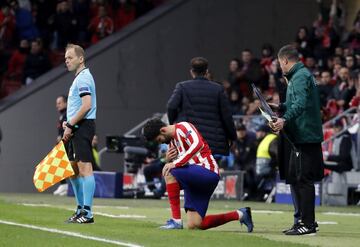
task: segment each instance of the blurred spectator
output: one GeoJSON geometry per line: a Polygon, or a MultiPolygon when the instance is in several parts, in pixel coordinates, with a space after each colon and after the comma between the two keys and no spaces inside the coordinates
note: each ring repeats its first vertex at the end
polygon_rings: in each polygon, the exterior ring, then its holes
{"type": "Polygon", "coordinates": [[[4,46],[4,42],[0,39],[0,85],[1,87],[2,78],[6,72],[7,71],[8,63],[9,59],[11,55],[5,48],[4,46]]]}
{"type": "MultiPolygon", "coordinates": [[[[239,86],[237,83],[237,77],[239,72],[240,64],[240,60],[236,58],[234,58],[230,60],[229,65],[229,70],[227,78],[227,81],[230,85],[231,89],[233,89],[237,91],[239,91],[239,86]]],[[[226,86],[225,88],[227,88],[226,86]]]]}
{"type": "Polygon", "coordinates": [[[261,51],[262,56],[261,59],[260,64],[263,70],[263,73],[270,74],[271,72],[271,66],[272,62],[274,59],[273,55],[274,51],[274,49],[272,45],[267,43],[263,45],[261,51]]]}
{"type": "Polygon", "coordinates": [[[18,1],[20,8],[27,9],[25,10],[31,11],[31,4],[29,0],[18,0],[18,1]]]}
{"type": "Polygon", "coordinates": [[[28,10],[20,7],[17,0],[10,0],[10,5],[15,14],[16,22],[16,28],[19,40],[24,39],[31,40],[35,39],[39,37],[39,33],[37,28],[34,23],[32,13],[28,10]]]}
{"type": "Polygon", "coordinates": [[[76,29],[77,27],[77,22],[76,18],[71,11],[67,0],[59,0],[58,3],[56,10],[56,13],[54,17],[53,27],[54,33],[54,38],[55,48],[59,50],[64,50],[67,44],[72,42],[73,41],[74,41],[76,29]]]}
{"type": "Polygon", "coordinates": [[[244,97],[241,99],[241,103],[242,107],[241,107],[243,115],[245,115],[249,108],[250,102],[250,101],[249,97],[244,97]]]}
{"type": "Polygon", "coordinates": [[[344,100],[344,110],[348,109],[350,105],[350,102],[352,99],[356,94],[356,86],[355,88],[358,79],[358,75],[356,72],[352,72],[349,77],[348,83],[347,87],[346,87],[343,95],[342,96],[342,100],[344,100]]]}
{"type": "MultiPolygon", "coordinates": [[[[57,137],[57,142],[60,142],[62,138],[64,132],[63,123],[67,120],[66,116],[67,104],[67,98],[65,95],[61,95],[56,98],[56,108],[59,114],[59,118],[57,122],[57,132],[58,130],[57,137]]],[[[57,188],[53,193],[55,195],[64,196],[67,194],[68,186],[66,180],[62,180],[57,188]]],[[[69,144],[65,143],[65,147],[69,144]]]]}
{"type": "Polygon", "coordinates": [[[115,9],[115,16],[114,21],[115,31],[117,31],[124,27],[130,23],[133,22],[136,17],[136,9],[133,1],[127,0],[117,0],[117,5],[115,9]]]}
{"type": "MultiPolygon", "coordinates": [[[[335,64],[334,62],[332,73],[333,75],[332,80],[334,81],[334,85],[335,85],[338,79],[340,70],[342,68],[341,64],[335,64]]],[[[335,60],[334,58],[333,61],[335,60]]]]}
{"type": "Polygon", "coordinates": [[[318,88],[320,99],[321,106],[324,107],[326,106],[327,102],[328,99],[331,94],[333,86],[331,84],[331,76],[330,72],[325,70],[326,71],[321,72],[321,77],[319,81],[318,82],[318,88]]]}
{"type": "Polygon", "coordinates": [[[73,3],[73,13],[76,19],[77,25],[77,31],[75,37],[79,44],[81,44],[86,47],[89,41],[89,36],[88,29],[90,17],[89,13],[90,7],[90,1],[88,0],[74,0],[73,3]]]}
{"type": "Polygon", "coordinates": [[[243,115],[242,106],[238,92],[235,90],[231,90],[229,98],[230,105],[231,111],[233,115],[243,115]]]}
{"type": "Polygon", "coordinates": [[[108,16],[113,17],[113,9],[112,7],[107,0],[90,0],[89,9],[90,19],[91,19],[97,16],[99,12],[99,9],[102,5],[104,7],[108,15],[108,16]]]}
{"type": "Polygon", "coordinates": [[[162,170],[166,162],[165,157],[166,153],[168,149],[166,144],[163,144],[159,145],[159,150],[158,154],[156,158],[147,158],[146,163],[147,163],[144,167],[143,171],[146,183],[148,184],[147,186],[150,191],[154,193],[154,197],[157,198],[161,198],[165,191],[165,184],[164,180],[162,176],[162,170]]]}
{"type": "Polygon", "coordinates": [[[296,47],[301,55],[302,59],[304,57],[308,57],[312,55],[312,46],[309,34],[307,27],[303,26],[299,28],[297,34],[295,41],[296,47]]]}
{"type": "Polygon", "coordinates": [[[11,12],[9,6],[5,3],[1,3],[0,18],[0,40],[2,40],[7,43],[4,44],[6,47],[11,46],[11,41],[13,40],[15,29],[16,24],[15,23],[15,18],[13,14],[11,12]]]}
{"type": "Polygon", "coordinates": [[[56,108],[59,114],[59,118],[57,124],[57,129],[58,133],[57,138],[57,142],[61,141],[62,137],[64,132],[63,123],[67,121],[66,115],[67,107],[67,98],[65,95],[61,95],[56,98],[56,108]]]}
{"type": "Polygon", "coordinates": [[[100,164],[100,162],[98,150],[98,136],[96,135],[94,135],[91,145],[92,145],[92,153],[93,159],[91,163],[92,163],[92,167],[93,171],[101,171],[100,164]]]}
{"type": "Polygon", "coordinates": [[[229,82],[230,81],[224,80],[223,79],[222,84],[224,88],[224,90],[226,97],[230,98],[230,94],[232,90],[231,86],[229,82]]]}
{"type": "Polygon", "coordinates": [[[286,83],[279,65],[279,63],[277,59],[275,59],[272,61],[271,68],[271,72],[269,76],[269,80],[271,79],[270,76],[273,76],[274,81],[275,79],[276,91],[278,92],[280,101],[285,101],[287,83],[286,83]]]}
{"type": "Polygon", "coordinates": [[[357,61],[356,61],[354,56],[352,55],[347,55],[345,58],[345,63],[346,69],[347,67],[350,72],[358,72],[359,70],[359,68],[357,64],[357,61]]]}
{"type": "MultiPolygon", "coordinates": [[[[320,12],[317,19],[313,24],[313,35],[314,51],[313,55],[319,62],[322,66],[326,60],[326,58],[330,56],[334,51],[335,47],[337,47],[339,43],[339,36],[337,30],[339,31],[339,26],[334,22],[334,18],[328,18],[331,14],[325,12],[326,10],[321,6],[320,7],[320,12]]],[[[320,6],[322,4],[320,1],[320,6]]]]}
{"type": "Polygon", "coordinates": [[[260,113],[259,109],[260,105],[260,101],[259,99],[255,99],[255,100],[249,103],[249,106],[246,112],[246,115],[256,115],[260,113]]]}
{"type": "Polygon", "coordinates": [[[344,51],[343,47],[339,46],[335,48],[334,52],[334,56],[336,56],[340,58],[342,58],[344,55],[344,51]]]}
{"type": "MultiPolygon", "coordinates": [[[[342,99],[341,98],[341,94],[347,86],[349,77],[349,71],[347,68],[343,67],[341,67],[337,73],[336,84],[332,92],[331,98],[338,100],[342,99]]],[[[340,106],[343,104],[339,104],[340,106]]]]}
{"type": "Polygon", "coordinates": [[[248,195],[252,193],[255,189],[255,172],[256,156],[257,144],[256,137],[255,133],[247,130],[245,125],[240,121],[236,126],[237,139],[232,147],[232,153],[234,154],[235,162],[235,168],[246,172],[245,177],[244,186],[246,190],[248,195]]]}
{"type": "Polygon", "coordinates": [[[23,72],[26,58],[29,53],[30,49],[30,46],[28,40],[24,39],[20,41],[19,48],[13,52],[13,53],[8,63],[7,77],[16,80],[21,81],[23,77],[23,72]]]}
{"type": "Polygon", "coordinates": [[[351,154],[352,146],[352,142],[350,133],[347,130],[342,133],[343,128],[343,124],[340,119],[334,123],[333,128],[334,135],[340,134],[333,141],[332,149],[330,153],[327,157],[325,156],[326,162],[325,160],[324,168],[341,173],[346,171],[350,171],[353,167],[351,154]]]}
{"type": "Polygon", "coordinates": [[[98,11],[98,15],[92,19],[89,26],[89,30],[91,34],[91,43],[94,44],[98,42],[100,40],[113,33],[114,27],[114,25],[112,19],[108,16],[107,15],[106,10],[104,6],[99,6],[98,11]]]}
{"type": "Polygon", "coordinates": [[[320,71],[318,70],[315,58],[311,56],[309,56],[305,58],[305,62],[304,64],[307,69],[308,67],[308,69],[313,75],[317,74],[315,73],[320,71]]]}
{"type": "Polygon", "coordinates": [[[35,79],[44,73],[48,71],[51,67],[49,59],[47,55],[43,50],[42,45],[42,41],[38,39],[31,42],[31,48],[30,53],[27,57],[25,61],[24,72],[23,80],[23,84],[27,85],[29,84],[35,79]]]}
{"type": "Polygon", "coordinates": [[[54,16],[56,12],[57,1],[39,0],[37,0],[33,2],[32,7],[33,18],[38,29],[41,37],[43,41],[43,45],[45,49],[49,48],[49,46],[53,38],[53,34],[50,26],[53,24],[54,20],[54,16]]]}
{"type": "Polygon", "coordinates": [[[264,93],[266,98],[271,98],[275,93],[277,89],[276,90],[276,86],[277,82],[274,74],[269,74],[268,84],[268,88],[267,89],[264,93]]]}
{"type": "MultiPolygon", "coordinates": [[[[115,20],[117,30],[131,22],[139,16],[146,13],[155,7],[163,3],[166,0],[0,0],[0,89],[1,87],[0,97],[4,97],[14,91],[20,85],[16,84],[10,80],[21,77],[20,69],[23,56],[20,50],[16,51],[11,62],[10,71],[7,71],[9,57],[13,54],[13,49],[21,40],[25,40],[31,41],[40,38],[42,41],[42,47],[47,51],[50,47],[51,65],[57,66],[59,58],[63,57],[62,51],[68,42],[76,42],[87,48],[91,43],[96,43],[101,39],[113,33],[115,20]],[[8,86],[5,90],[2,86],[4,73],[11,76],[4,79],[10,79],[3,83],[8,86]],[[53,51],[58,48],[61,51],[53,51]]],[[[29,73],[29,68],[33,65],[26,65],[24,73],[29,73]]],[[[23,84],[25,84],[25,78],[22,78],[23,84]]],[[[29,83],[31,77],[27,78],[29,83]]]]}
{"type": "Polygon", "coordinates": [[[242,51],[240,68],[239,70],[240,72],[237,77],[237,82],[240,88],[240,90],[244,96],[249,96],[251,95],[249,87],[250,83],[254,83],[257,86],[263,89],[266,88],[267,85],[262,84],[263,75],[261,67],[259,62],[258,59],[254,58],[252,53],[250,49],[245,49],[242,51]]]}
{"type": "Polygon", "coordinates": [[[267,195],[271,192],[275,184],[276,174],[277,158],[278,146],[277,137],[275,134],[271,133],[270,128],[266,125],[260,125],[256,130],[256,137],[259,144],[257,148],[256,155],[256,171],[257,197],[259,199],[267,199],[267,195]]]}
{"type": "Polygon", "coordinates": [[[360,14],[360,10],[359,10],[355,20],[354,23],[353,28],[350,32],[348,36],[346,41],[349,45],[349,46],[355,53],[359,54],[360,52],[360,14]]]}
{"type": "Polygon", "coordinates": [[[326,60],[324,65],[323,68],[323,69],[331,71],[333,71],[334,67],[334,60],[333,56],[329,56],[326,60]]]}

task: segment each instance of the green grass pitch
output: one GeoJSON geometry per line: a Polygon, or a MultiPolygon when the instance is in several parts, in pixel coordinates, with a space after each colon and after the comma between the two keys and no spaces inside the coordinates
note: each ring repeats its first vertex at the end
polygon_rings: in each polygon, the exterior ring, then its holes
{"type": "MultiPolygon", "coordinates": [[[[339,247],[360,246],[360,207],[317,207],[317,220],[320,224],[320,230],[316,236],[284,236],[280,231],[292,224],[292,206],[286,205],[231,201],[211,201],[208,214],[220,213],[249,205],[253,210],[253,218],[255,226],[253,233],[247,234],[245,226],[241,227],[238,222],[232,222],[217,228],[204,231],[198,230],[192,231],[187,229],[167,231],[157,228],[169,218],[170,212],[167,200],[113,199],[94,199],[95,224],[89,225],[65,224],[64,222],[72,213],[71,209],[75,208],[74,198],[64,197],[56,197],[49,194],[0,194],[0,246],[87,246],[189,246],[215,246],[219,247],[238,246],[316,246],[339,247]],[[31,226],[37,229],[28,228],[23,226],[31,226]],[[44,230],[54,230],[57,232],[49,232],[44,230]],[[70,237],[69,233],[78,235],[70,237]],[[8,225],[9,222],[19,225],[8,225]]],[[[183,220],[187,218],[182,210],[183,220]]]]}

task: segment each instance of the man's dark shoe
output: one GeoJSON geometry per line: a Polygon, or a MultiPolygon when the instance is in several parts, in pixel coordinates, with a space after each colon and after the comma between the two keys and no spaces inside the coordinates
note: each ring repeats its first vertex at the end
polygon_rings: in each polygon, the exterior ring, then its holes
{"type": "Polygon", "coordinates": [[[81,211],[79,216],[76,219],[76,223],[83,224],[89,224],[94,223],[94,217],[87,217],[87,213],[84,209],[83,211],[81,211]]]}
{"type": "Polygon", "coordinates": [[[79,215],[81,214],[77,214],[76,211],[74,214],[65,221],[65,223],[78,223],[76,221],[77,217],[81,216],[79,215]]]}
{"type": "Polygon", "coordinates": [[[311,225],[307,225],[300,223],[302,224],[300,224],[292,230],[286,232],[285,235],[294,236],[307,235],[309,236],[316,235],[316,230],[315,223],[311,225]]]}

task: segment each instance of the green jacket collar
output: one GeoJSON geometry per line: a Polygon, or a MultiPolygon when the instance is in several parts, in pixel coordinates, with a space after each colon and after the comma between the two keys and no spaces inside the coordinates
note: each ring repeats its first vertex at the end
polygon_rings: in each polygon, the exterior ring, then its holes
{"type": "Polygon", "coordinates": [[[290,80],[294,73],[305,66],[304,65],[302,62],[297,62],[289,71],[289,72],[285,75],[288,80],[290,80]]]}

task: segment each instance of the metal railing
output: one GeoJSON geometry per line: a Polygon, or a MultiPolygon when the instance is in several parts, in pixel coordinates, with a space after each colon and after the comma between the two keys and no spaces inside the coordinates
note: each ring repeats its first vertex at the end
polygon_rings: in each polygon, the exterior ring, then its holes
{"type": "MultiPolygon", "coordinates": [[[[346,120],[347,125],[339,132],[333,135],[329,138],[323,141],[322,143],[323,147],[348,130],[356,125],[358,125],[357,129],[356,138],[356,157],[359,157],[360,153],[360,106],[358,107],[352,107],[338,115],[332,119],[328,121],[323,124],[323,129],[326,128],[330,127],[332,123],[343,118],[346,118],[347,122],[346,120]]],[[[359,168],[360,166],[360,158],[356,159],[357,164],[353,164],[354,169],[355,167],[359,168]]]]}

